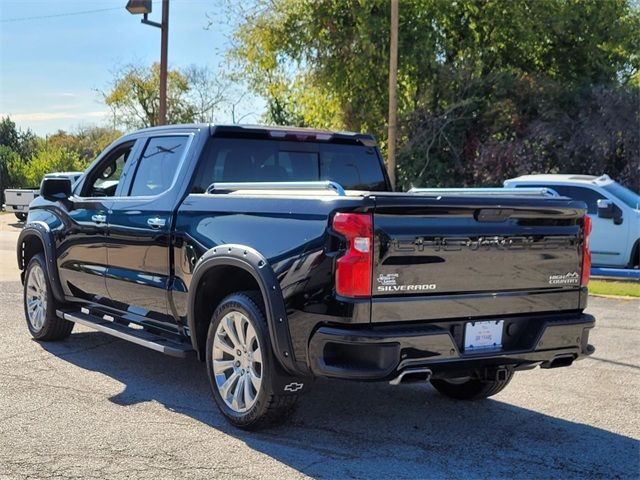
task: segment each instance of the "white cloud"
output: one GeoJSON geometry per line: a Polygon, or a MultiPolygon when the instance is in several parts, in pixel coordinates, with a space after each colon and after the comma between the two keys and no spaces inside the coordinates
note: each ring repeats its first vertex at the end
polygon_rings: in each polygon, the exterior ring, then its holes
{"type": "Polygon", "coordinates": [[[37,112],[13,114],[5,113],[0,113],[0,117],[10,116],[13,121],[20,122],[39,122],[57,120],[66,120],[64,119],[79,120],[92,118],[104,118],[109,112],[107,111],[91,111],[87,112],[37,112]]]}

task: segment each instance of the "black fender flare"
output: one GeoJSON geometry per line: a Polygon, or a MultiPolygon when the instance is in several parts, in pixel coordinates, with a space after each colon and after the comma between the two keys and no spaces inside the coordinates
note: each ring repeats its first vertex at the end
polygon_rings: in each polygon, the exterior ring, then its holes
{"type": "Polygon", "coordinates": [[[27,266],[24,262],[24,243],[30,237],[36,236],[43,246],[44,253],[47,267],[47,271],[51,284],[52,292],[56,300],[60,302],[64,302],[64,295],[59,278],[56,260],[55,238],[49,227],[45,222],[37,221],[26,223],[19,235],[16,250],[18,266],[21,271],[21,278],[24,282],[24,273],[27,266]]]}
{"type": "Polygon", "coordinates": [[[299,375],[303,373],[297,368],[293,355],[293,350],[289,331],[285,305],[280,285],[274,272],[263,255],[251,247],[235,244],[219,245],[210,249],[201,256],[196,265],[192,276],[188,304],[188,315],[187,319],[192,345],[197,352],[198,347],[195,310],[196,291],[202,277],[209,269],[221,266],[231,266],[243,269],[253,276],[260,288],[264,303],[267,323],[274,355],[283,368],[290,374],[299,375]]]}

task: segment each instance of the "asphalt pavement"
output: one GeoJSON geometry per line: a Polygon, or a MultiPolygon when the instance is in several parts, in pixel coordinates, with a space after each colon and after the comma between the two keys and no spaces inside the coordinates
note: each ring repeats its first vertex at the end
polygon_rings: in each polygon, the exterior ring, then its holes
{"type": "Polygon", "coordinates": [[[442,397],[426,383],[395,387],[387,384],[318,380],[286,425],[257,433],[243,432],[228,426],[213,404],[203,365],[193,358],[180,361],[77,325],[68,341],[41,344],[30,339],[24,319],[17,270],[10,265],[17,234],[14,227],[0,227],[0,451],[0,479],[9,478],[278,478],[532,478],[640,478],[640,301],[590,298],[588,311],[598,318],[590,340],[598,349],[592,357],[567,368],[522,372],[498,395],[483,402],[459,402],[442,397]]]}

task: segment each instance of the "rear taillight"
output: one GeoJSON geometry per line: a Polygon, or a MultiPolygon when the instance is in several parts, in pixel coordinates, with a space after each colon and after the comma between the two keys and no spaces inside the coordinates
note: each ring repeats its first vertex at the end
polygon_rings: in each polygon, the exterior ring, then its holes
{"type": "Polygon", "coordinates": [[[591,218],[587,215],[585,215],[583,221],[583,232],[582,255],[582,267],[581,286],[583,287],[587,286],[590,277],[591,259],[591,254],[589,246],[589,236],[591,232],[592,228],[592,223],[591,218]]]}
{"type": "Polygon", "coordinates": [[[338,295],[349,297],[367,297],[371,295],[372,260],[373,234],[372,215],[361,213],[337,213],[333,219],[332,227],[338,233],[346,237],[348,244],[346,253],[337,260],[336,275],[336,291],[338,295]]]}

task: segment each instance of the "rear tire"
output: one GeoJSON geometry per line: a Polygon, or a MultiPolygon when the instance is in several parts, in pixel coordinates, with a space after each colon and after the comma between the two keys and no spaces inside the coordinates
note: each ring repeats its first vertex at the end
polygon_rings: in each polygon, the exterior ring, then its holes
{"type": "Polygon", "coordinates": [[[443,379],[435,379],[431,380],[433,387],[440,393],[451,398],[461,400],[479,400],[487,398],[496,394],[503,390],[510,382],[514,374],[514,370],[508,370],[507,376],[505,380],[481,380],[476,378],[472,378],[464,382],[459,383],[450,381],[443,379]]]}
{"type": "Polygon", "coordinates": [[[16,218],[20,221],[22,222],[26,221],[27,217],[27,214],[25,213],[15,213],[16,218]]]}
{"type": "Polygon", "coordinates": [[[31,258],[25,271],[23,297],[23,301],[27,326],[33,338],[40,341],[51,341],[65,339],[71,334],[74,323],[57,317],[56,310],[59,306],[52,294],[51,285],[46,266],[46,262],[42,253],[38,253],[31,258]]]}
{"type": "Polygon", "coordinates": [[[273,356],[265,316],[253,292],[231,294],[224,298],[213,314],[208,332],[206,348],[206,358],[207,370],[214,399],[225,418],[233,425],[240,428],[250,430],[282,422],[292,414],[300,395],[293,393],[282,396],[277,377],[282,374],[278,371],[277,359],[273,356]]]}

